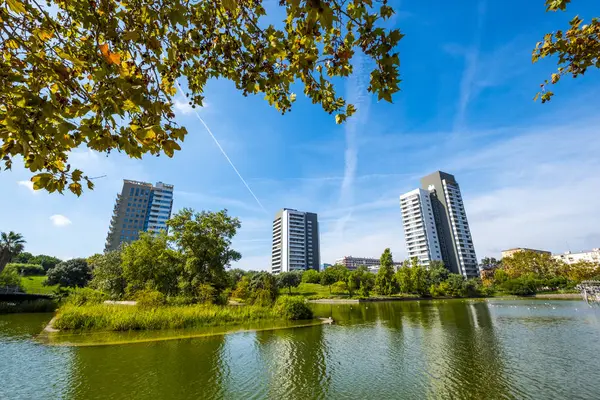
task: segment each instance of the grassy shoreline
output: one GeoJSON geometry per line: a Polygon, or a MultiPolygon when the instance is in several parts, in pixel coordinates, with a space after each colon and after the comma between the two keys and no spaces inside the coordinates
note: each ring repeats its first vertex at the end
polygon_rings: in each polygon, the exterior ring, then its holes
{"type": "Polygon", "coordinates": [[[286,317],[285,312],[276,306],[271,307],[251,306],[222,306],[206,304],[179,306],[162,306],[154,308],[144,308],[136,306],[96,304],[76,305],[67,304],[59,309],[51,327],[61,331],[124,331],[178,329],[208,327],[226,325],[232,325],[266,321],[274,321],[290,319],[286,317]]]}

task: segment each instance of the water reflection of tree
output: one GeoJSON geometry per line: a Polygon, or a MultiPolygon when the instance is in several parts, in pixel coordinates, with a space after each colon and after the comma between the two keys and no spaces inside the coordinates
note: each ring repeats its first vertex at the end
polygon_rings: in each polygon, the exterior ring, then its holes
{"type": "Polygon", "coordinates": [[[188,399],[193,398],[212,399],[223,398],[222,380],[227,372],[221,360],[224,336],[213,336],[209,338],[177,340],[151,343],[113,346],[83,347],[75,349],[75,353],[69,398],[80,399],[188,399]]]}
{"type": "Polygon", "coordinates": [[[282,399],[315,399],[325,397],[328,391],[330,380],[327,373],[326,362],[328,349],[324,337],[324,326],[319,325],[314,327],[258,332],[256,334],[257,345],[263,368],[268,377],[267,398],[282,399]]]}
{"type": "Polygon", "coordinates": [[[440,328],[425,349],[432,352],[429,356],[429,372],[432,376],[431,390],[427,395],[431,398],[468,399],[484,399],[511,398],[509,380],[510,376],[506,373],[501,345],[496,335],[487,302],[483,301],[448,301],[440,305],[438,313],[440,328]]]}

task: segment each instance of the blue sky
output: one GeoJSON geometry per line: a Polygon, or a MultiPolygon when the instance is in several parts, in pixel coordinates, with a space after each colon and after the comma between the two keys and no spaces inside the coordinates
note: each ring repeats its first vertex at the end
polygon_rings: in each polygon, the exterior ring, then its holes
{"type": "Polygon", "coordinates": [[[190,131],[180,151],[171,159],[163,156],[132,160],[118,153],[107,156],[81,149],[70,156],[71,163],[91,176],[107,175],[96,181],[96,189],[80,197],[33,192],[27,185],[30,175],[16,164],[12,172],[0,172],[0,231],[20,231],[27,239],[27,252],[52,254],[64,258],[86,256],[102,251],[115,198],[124,178],[175,184],[174,211],[184,207],[212,210],[226,208],[243,222],[233,246],[244,256],[237,266],[247,269],[269,268],[272,218],[278,209],[286,207],[319,213],[322,263],[346,255],[377,257],[389,246],[397,260],[406,257],[398,199],[400,194],[419,186],[419,177],[439,169],[454,174],[460,183],[478,257],[497,256],[502,248],[521,246],[546,249],[556,252],[600,247],[600,216],[597,205],[600,192],[600,116],[597,93],[600,88],[600,72],[590,71],[576,80],[568,78],[555,87],[554,101],[544,105],[532,101],[540,83],[555,69],[556,59],[531,65],[531,51],[545,33],[565,26],[576,13],[587,19],[600,15],[598,0],[576,0],[566,13],[545,14],[543,0],[525,1],[452,1],[428,1],[393,3],[397,13],[391,22],[406,34],[400,45],[402,89],[390,105],[365,94],[365,68],[356,68],[356,75],[337,86],[360,110],[346,125],[336,125],[334,119],[304,97],[300,88],[292,113],[282,116],[259,96],[243,98],[229,81],[211,81],[206,90],[206,106],[199,112],[265,209],[259,206],[183,99],[178,97],[177,120],[190,131]]]}

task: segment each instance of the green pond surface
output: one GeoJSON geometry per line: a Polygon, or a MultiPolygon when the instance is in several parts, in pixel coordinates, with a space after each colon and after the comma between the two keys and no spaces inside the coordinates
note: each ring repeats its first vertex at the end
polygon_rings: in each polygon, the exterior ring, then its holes
{"type": "Polygon", "coordinates": [[[590,308],[582,301],[516,300],[483,300],[414,301],[358,304],[312,305],[318,316],[334,318],[336,324],[272,329],[267,325],[241,327],[247,329],[264,329],[231,333],[216,329],[202,331],[108,334],[104,340],[101,334],[93,334],[93,339],[73,338],[54,343],[98,344],[113,341],[139,340],[135,343],[97,346],[51,346],[36,338],[52,314],[0,315],[0,399],[383,399],[600,399],[600,309],[590,308]],[[163,339],[186,335],[191,337],[169,340],[163,339]]]}

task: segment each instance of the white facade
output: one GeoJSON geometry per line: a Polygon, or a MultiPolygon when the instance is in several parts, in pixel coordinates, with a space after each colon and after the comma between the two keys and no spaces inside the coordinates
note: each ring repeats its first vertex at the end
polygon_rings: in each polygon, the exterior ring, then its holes
{"type": "Polygon", "coordinates": [[[442,260],[442,258],[435,221],[430,199],[429,192],[423,189],[416,189],[400,196],[400,204],[402,215],[404,232],[406,245],[409,258],[416,257],[420,264],[427,266],[433,260],[442,260]]]}
{"type": "Polygon", "coordinates": [[[309,268],[319,269],[320,258],[318,228],[316,218],[316,214],[308,213],[290,209],[283,209],[276,217],[273,223],[273,240],[271,270],[272,273],[299,271],[305,270],[309,268]]]}
{"type": "Polygon", "coordinates": [[[166,223],[169,219],[171,214],[173,199],[173,185],[170,185],[159,182],[152,189],[150,200],[149,210],[147,220],[147,230],[151,232],[159,232],[163,230],[167,231],[167,227],[166,223]]]}
{"type": "Polygon", "coordinates": [[[574,253],[568,252],[561,254],[557,255],[553,255],[552,258],[563,262],[567,264],[574,264],[582,261],[600,264],[600,248],[595,248],[590,251],[574,253]]]}
{"type": "Polygon", "coordinates": [[[380,259],[376,258],[368,258],[360,257],[346,256],[341,258],[336,259],[335,264],[340,265],[346,266],[345,267],[350,270],[356,270],[360,266],[372,267],[373,266],[379,267],[380,263],[380,259]]]}
{"type": "Polygon", "coordinates": [[[461,273],[465,276],[469,276],[477,273],[478,264],[466,215],[460,189],[445,179],[442,180],[444,190],[444,194],[450,218],[454,241],[455,246],[457,250],[461,273]]]}

